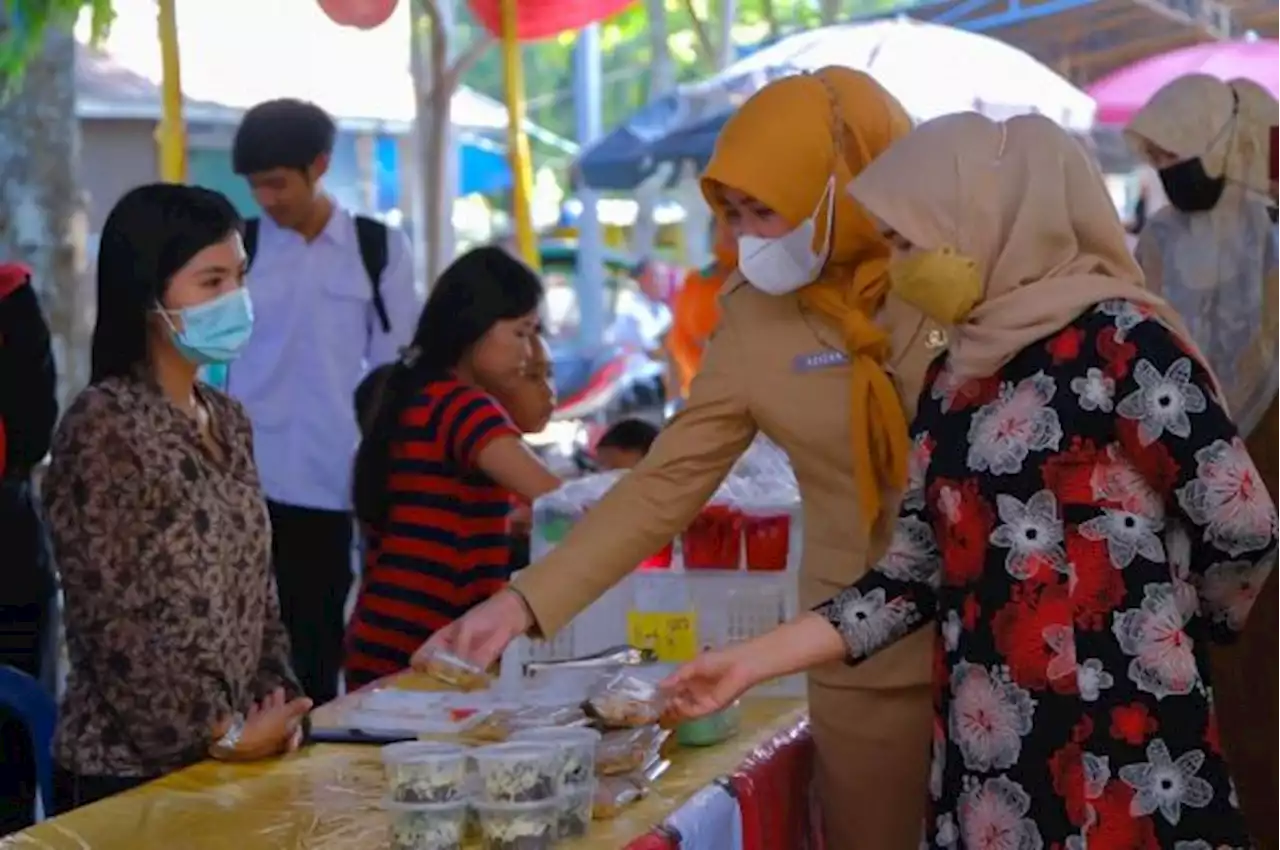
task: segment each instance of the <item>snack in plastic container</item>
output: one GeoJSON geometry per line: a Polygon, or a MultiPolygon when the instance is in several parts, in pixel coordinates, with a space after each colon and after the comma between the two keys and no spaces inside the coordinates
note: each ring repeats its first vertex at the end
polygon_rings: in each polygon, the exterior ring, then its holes
{"type": "Polygon", "coordinates": [[[394,801],[404,803],[442,803],[464,798],[467,794],[468,750],[462,746],[440,742],[409,741],[382,747],[381,754],[391,797],[394,801]]]}
{"type": "Polygon", "coordinates": [[[656,723],[661,717],[665,704],[662,696],[655,685],[624,672],[620,672],[610,676],[593,687],[584,706],[585,711],[603,725],[610,728],[629,728],[656,723]]]}
{"type": "Polygon", "coordinates": [[[621,730],[605,734],[596,746],[596,771],[599,775],[608,776],[630,773],[641,769],[659,755],[662,746],[672,733],[655,725],[651,725],[631,730],[621,730]]]}
{"type": "Polygon", "coordinates": [[[487,671],[445,650],[435,649],[428,654],[425,673],[438,681],[464,692],[487,689],[493,681],[487,671]]]}
{"type": "Polygon", "coordinates": [[[488,801],[503,803],[523,803],[551,799],[559,794],[562,757],[559,749],[553,745],[530,742],[511,742],[487,746],[471,751],[482,786],[483,797],[488,801]]]}
{"type": "Polygon", "coordinates": [[[595,730],[583,727],[551,727],[522,730],[513,735],[513,741],[531,741],[556,746],[561,752],[561,786],[566,790],[580,787],[591,783],[595,776],[595,756],[596,748],[602,736],[595,730]]]}
{"type": "Polygon", "coordinates": [[[789,516],[746,517],[744,521],[744,533],[747,570],[777,572],[786,570],[788,562],[791,520],[789,516]]]}
{"type": "Polygon", "coordinates": [[[550,707],[532,706],[516,709],[498,709],[476,716],[460,734],[464,740],[481,743],[499,743],[507,741],[516,733],[527,729],[584,726],[587,722],[587,718],[580,705],[550,707]]]}
{"type": "Polygon", "coordinates": [[[474,807],[479,819],[481,841],[480,850],[550,850],[556,842],[559,823],[560,802],[556,798],[526,803],[501,803],[476,800],[474,807]]]}
{"type": "Polygon", "coordinates": [[[461,800],[435,804],[407,803],[385,798],[382,804],[390,815],[389,838],[390,850],[462,850],[468,810],[467,802],[461,800]]]}
{"type": "Polygon", "coordinates": [[[561,806],[559,810],[557,836],[561,839],[580,837],[587,835],[593,815],[593,807],[596,790],[594,782],[584,785],[567,789],[560,799],[561,806]]]}
{"type": "Polygon", "coordinates": [[[682,537],[682,549],[685,568],[691,570],[738,570],[741,551],[742,517],[737,511],[723,506],[712,505],[704,508],[688,527],[682,537]]]}

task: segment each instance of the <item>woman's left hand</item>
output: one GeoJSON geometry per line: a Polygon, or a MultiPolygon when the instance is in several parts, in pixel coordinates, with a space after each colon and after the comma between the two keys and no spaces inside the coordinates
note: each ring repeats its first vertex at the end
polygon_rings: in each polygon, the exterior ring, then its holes
{"type": "Polygon", "coordinates": [[[683,666],[659,684],[659,688],[667,695],[667,711],[677,720],[697,718],[724,709],[761,680],[754,670],[747,655],[740,646],[727,649],[708,652],[683,666]]]}

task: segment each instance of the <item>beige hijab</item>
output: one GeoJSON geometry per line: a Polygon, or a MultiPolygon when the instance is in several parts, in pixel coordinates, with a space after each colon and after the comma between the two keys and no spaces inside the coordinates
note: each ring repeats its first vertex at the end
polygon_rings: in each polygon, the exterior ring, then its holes
{"type": "Polygon", "coordinates": [[[1200,157],[1208,174],[1228,179],[1221,198],[1210,211],[1187,213],[1168,206],[1151,217],[1142,233],[1135,252],[1151,290],[1165,298],[1178,311],[1211,367],[1224,379],[1225,399],[1243,433],[1251,433],[1276,396],[1280,370],[1277,357],[1277,236],[1267,212],[1267,195],[1275,193],[1268,174],[1269,134],[1277,119],[1278,101],[1259,85],[1242,79],[1228,83],[1204,75],[1188,75],[1168,83],[1135,115],[1125,132],[1136,152],[1150,163],[1153,146],[1183,158],[1200,157]]]}
{"type": "Polygon", "coordinates": [[[1001,123],[974,113],[961,113],[927,121],[871,163],[850,185],[849,192],[878,220],[917,246],[928,250],[948,246],[976,261],[984,276],[985,294],[964,323],[952,330],[950,368],[961,377],[991,376],[1027,346],[1062,329],[1098,302],[1120,298],[1146,306],[1189,342],[1180,318],[1162,299],[1144,290],[1141,272],[1127,248],[1124,230],[1096,165],[1083,148],[1048,118],[1022,115],[1001,123]]]}

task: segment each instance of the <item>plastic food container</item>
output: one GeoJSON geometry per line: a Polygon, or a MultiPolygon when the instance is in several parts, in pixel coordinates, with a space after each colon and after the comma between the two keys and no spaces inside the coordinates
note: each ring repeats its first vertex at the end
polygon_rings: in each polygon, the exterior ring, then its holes
{"type": "Polygon", "coordinates": [[[738,732],[741,714],[739,702],[735,702],[721,711],[696,719],[686,721],[677,726],[676,739],[681,746],[692,747],[702,747],[718,744],[730,738],[738,732]]]}
{"type": "Polygon", "coordinates": [[[713,505],[703,509],[682,535],[682,548],[685,568],[691,570],[738,570],[741,553],[742,517],[737,512],[727,508],[713,505]]]}
{"type": "Polygon", "coordinates": [[[481,850],[550,850],[557,840],[561,803],[557,798],[528,803],[503,803],[480,801],[473,803],[479,819],[481,850]]]}
{"type": "Polygon", "coordinates": [[[390,745],[380,750],[392,801],[403,803],[427,803],[440,804],[467,797],[468,749],[458,745],[446,743],[409,741],[390,745]]]}
{"type": "Polygon", "coordinates": [[[787,516],[775,516],[773,517],[747,517],[744,521],[744,534],[747,570],[778,572],[786,570],[788,562],[791,518],[787,516]]]}
{"type": "Polygon", "coordinates": [[[481,794],[486,801],[499,803],[526,803],[554,799],[560,792],[560,781],[563,759],[560,749],[553,745],[526,741],[497,744],[477,749],[471,752],[481,784],[481,794]]]}
{"type": "Polygon", "coordinates": [[[518,732],[530,729],[549,727],[569,727],[587,724],[587,718],[579,705],[546,707],[530,706],[518,709],[499,709],[476,716],[461,733],[464,739],[472,742],[489,744],[505,742],[518,732]]]}
{"type": "Polygon", "coordinates": [[[562,760],[560,774],[561,787],[564,792],[590,785],[595,779],[595,753],[602,736],[595,730],[583,727],[545,728],[523,730],[513,736],[512,741],[528,741],[552,745],[560,750],[562,760]]]}
{"type": "Polygon", "coordinates": [[[581,786],[567,789],[560,799],[560,807],[558,815],[557,837],[561,839],[575,838],[585,836],[589,831],[596,789],[595,782],[581,786]]]}
{"type": "Polygon", "coordinates": [[[639,565],[639,569],[668,569],[672,566],[673,558],[674,540],[665,546],[655,554],[644,560],[639,565]]]}
{"type": "Polygon", "coordinates": [[[539,523],[538,530],[545,543],[556,544],[560,543],[572,528],[578,519],[577,515],[563,513],[556,511],[547,511],[538,517],[539,523]]]}
{"type": "Polygon", "coordinates": [[[389,814],[389,843],[391,850],[459,850],[463,847],[468,811],[467,802],[460,800],[438,804],[406,803],[386,798],[381,805],[389,814]]]}
{"type": "Polygon", "coordinates": [[[445,650],[435,649],[428,654],[426,662],[426,673],[432,678],[460,691],[466,692],[487,689],[493,681],[487,671],[445,650]]]}

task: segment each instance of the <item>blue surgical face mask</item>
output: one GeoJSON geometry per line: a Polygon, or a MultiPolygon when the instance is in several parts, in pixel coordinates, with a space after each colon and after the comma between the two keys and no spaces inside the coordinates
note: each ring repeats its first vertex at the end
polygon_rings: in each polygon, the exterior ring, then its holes
{"type": "Polygon", "coordinates": [[[198,365],[227,363],[236,359],[244,349],[252,333],[254,319],[252,305],[247,289],[241,287],[205,303],[175,311],[160,310],[171,330],[171,337],[176,348],[191,362],[198,365]],[[182,319],[182,329],[178,330],[170,317],[171,311],[182,319]]]}

